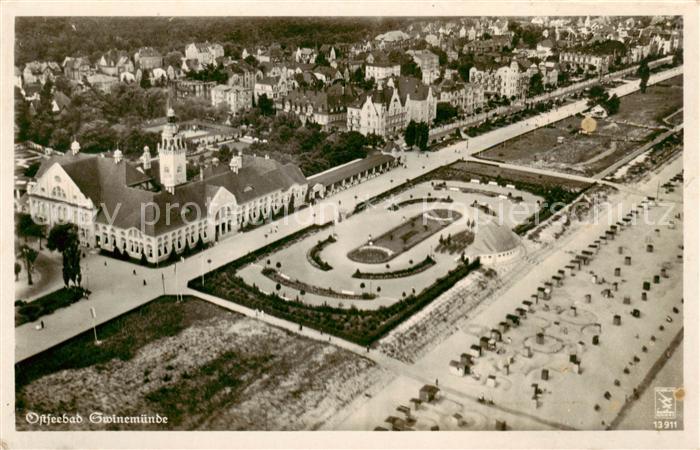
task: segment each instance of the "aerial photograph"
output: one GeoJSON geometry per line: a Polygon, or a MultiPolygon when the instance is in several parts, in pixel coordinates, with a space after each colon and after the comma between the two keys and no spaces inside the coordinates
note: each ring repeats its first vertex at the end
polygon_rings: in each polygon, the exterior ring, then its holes
{"type": "Polygon", "coordinates": [[[14,164],[13,197],[14,235],[14,430],[19,431],[531,431],[684,430],[684,245],[684,17],[675,15],[483,16],[352,17],[120,16],[72,16],[14,17],[14,91],[14,164]]]}

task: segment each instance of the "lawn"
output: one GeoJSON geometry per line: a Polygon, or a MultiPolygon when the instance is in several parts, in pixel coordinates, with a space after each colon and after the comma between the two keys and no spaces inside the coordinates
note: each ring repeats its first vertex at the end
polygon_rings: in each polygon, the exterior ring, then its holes
{"type": "Polygon", "coordinates": [[[452,210],[436,209],[409,218],[403,223],[382,234],[375,239],[370,240],[348,253],[348,258],[353,261],[370,264],[385,263],[405,252],[462,217],[461,213],[452,210]]]}
{"type": "Polygon", "coordinates": [[[682,75],[651,86],[647,90],[644,94],[639,91],[621,98],[620,111],[611,118],[617,121],[628,121],[649,126],[664,126],[662,119],[683,107],[683,77],[682,75]]]}
{"type": "MultiPolygon", "coordinates": [[[[683,104],[682,75],[649,87],[645,93],[638,92],[622,97],[618,113],[605,119],[598,119],[596,130],[590,134],[578,134],[583,116],[579,115],[567,118],[548,126],[537,129],[479,153],[481,158],[530,166],[539,167],[591,176],[600,172],[621,159],[644,143],[654,138],[660,131],[659,127],[668,126],[661,120],[677,111],[683,104]]],[[[671,123],[682,121],[682,112],[680,117],[672,118],[671,123]]]]}
{"type": "Polygon", "coordinates": [[[30,302],[26,302],[19,300],[16,302],[15,315],[15,326],[19,326],[26,323],[35,321],[46,315],[52,314],[56,310],[70,305],[84,298],[84,289],[77,287],[65,287],[41,297],[30,302]]]}
{"type": "Polygon", "coordinates": [[[187,297],[179,303],[174,297],[161,297],[97,328],[102,345],[94,345],[91,331],[16,365],[16,423],[19,430],[41,429],[23,420],[28,411],[44,414],[80,413],[85,420],[92,412],[121,415],[157,414],[168,417],[168,425],[93,425],[87,420],[78,425],[63,424],[52,426],[51,430],[83,429],[136,430],[288,430],[317,428],[370,386],[381,373],[371,361],[334,346],[305,338],[219,307],[194,297],[187,297]]]}

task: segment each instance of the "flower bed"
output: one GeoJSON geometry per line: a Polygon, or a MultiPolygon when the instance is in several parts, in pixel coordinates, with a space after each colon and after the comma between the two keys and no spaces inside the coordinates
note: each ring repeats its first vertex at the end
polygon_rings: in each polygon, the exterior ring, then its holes
{"type": "Polygon", "coordinates": [[[402,322],[420,310],[467,275],[481,266],[478,259],[470,263],[463,263],[418,294],[408,296],[387,307],[381,307],[374,310],[360,310],[354,307],[346,308],[331,307],[326,305],[318,306],[306,304],[298,301],[287,301],[274,294],[263,293],[254,285],[249,285],[235,273],[237,269],[295,240],[301,239],[318,230],[319,226],[312,226],[266,246],[254,252],[206,274],[204,284],[200,276],[189,281],[188,286],[193,289],[214,295],[243,305],[252,309],[259,309],[268,314],[328,333],[361,345],[370,345],[377,341],[402,322]]]}
{"type": "Polygon", "coordinates": [[[324,288],[308,284],[304,282],[283,277],[277,270],[270,268],[265,268],[261,270],[264,275],[278,284],[278,290],[283,285],[300,291],[302,294],[309,293],[323,296],[333,298],[353,300],[371,300],[377,297],[374,293],[350,294],[335,291],[331,288],[324,288]]]}
{"type": "Polygon", "coordinates": [[[387,262],[415,246],[429,237],[462,217],[460,212],[444,209],[435,209],[417,215],[408,219],[403,223],[372,240],[349,252],[347,256],[353,261],[368,264],[375,264],[387,262]]]}
{"type": "Polygon", "coordinates": [[[351,277],[359,279],[370,279],[375,280],[399,278],[411,276],[424,271],[436,264],[435,261],[428,255],[424,260],[415,265],[408,268],[389,272],[381,272],[377,273],[373,272],[361,272],[358,268],[351,277]]]}
{"type": "Polygon", "coordinates": [[[88,291],[80,287],[71,286],[73,287],[65,287],[30,302],[26,302],[19,300],[15,303],[16,309],[15,326],[19,326],[25,323],[32,322],[46,315],[52,314],[56,310],[70,305],[82,299],[88,291]]]}
{"type": "Polygon", "coordinates": [[[336,239],[331,235],[324,240],[320,241],[311,249],[307,255],[307,258],[311,264],[321,270],[325,271],[329,271],[334,268],[320,257],[320,252],[327,246],[332,243],[336,243],[336,239]]]}

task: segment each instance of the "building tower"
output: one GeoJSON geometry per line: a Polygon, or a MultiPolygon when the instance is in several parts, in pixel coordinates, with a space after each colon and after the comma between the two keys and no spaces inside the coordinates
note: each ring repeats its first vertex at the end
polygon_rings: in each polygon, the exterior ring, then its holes
{"type": "Polygon", "coordinates": [[[242,167],[242,151],[239,149],[238,153],[236,155],[232,155],[229,165],[231,170],[237,175],[239,171],[242,167]]]}
{"type": "Polygon", "coordinates": [[[179,132],[174,110],[170,107],[167,112],[167,122],[162,132],[161,141],[158,146],[160,181],[167,192],[173,193],[176,186],[186,182],[186,149],[182,137],[179,132]]]}

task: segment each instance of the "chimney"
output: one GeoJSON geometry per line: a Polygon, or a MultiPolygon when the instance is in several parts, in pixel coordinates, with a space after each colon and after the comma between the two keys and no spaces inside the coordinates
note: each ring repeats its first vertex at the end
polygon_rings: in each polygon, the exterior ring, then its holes
{"type": "Polygon", "coordinates": [[[123,155],[121,151],[118,148],[114,151],[113,156],[115,164],[117,164],[120,162],[121,162],[123,155]]]}

